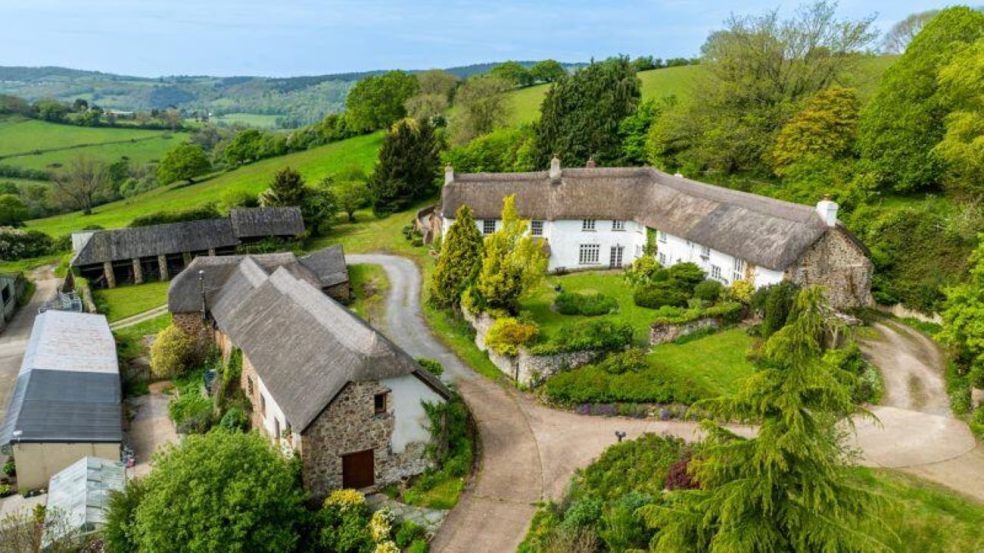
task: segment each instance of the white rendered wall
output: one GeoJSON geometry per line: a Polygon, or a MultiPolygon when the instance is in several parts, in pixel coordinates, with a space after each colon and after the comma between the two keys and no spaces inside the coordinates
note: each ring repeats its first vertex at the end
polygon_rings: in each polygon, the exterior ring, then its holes
{"type": "Polygon", "coordinates": [[[445,400],[414,375],[404,375],[399,377],[384,380],[380,383],[390,389],[388,409],[393,413],[395,423],[390,445],[393,452],[398,454],[403,452],[408,444],[416,442],[428,442],[430,438],[429,421],[421,402],[436,404],[445,400]]]}
{"type": "MultiPolygon", "coordinates": [[[[265,402],[265,413],[261,413],[262,427],[266,434],[273,439],[275,443],[280,443],[281,436],[275,433],[278,421],[281,434],[286,428],[286,416],[263,383],[258,374],[256,376],[256,384],[260,397],[264,398],[265,402]]],[[[296,449],[300,444],[300,436],[299,429],[292,429],[292,442],[290,446],[296,449]]]]}

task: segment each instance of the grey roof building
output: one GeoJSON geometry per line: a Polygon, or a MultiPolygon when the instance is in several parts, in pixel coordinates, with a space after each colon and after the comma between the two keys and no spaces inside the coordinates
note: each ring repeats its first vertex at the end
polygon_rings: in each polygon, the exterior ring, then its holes
{"type": "Polygon", "coordinates": [[[121,388],[115,344],[105,316],[53,310],[37,315],[0,432],[0,444],[12,444],[17,468],[18,487],[31,489],[45,485],[54,472],[86,455],[97,454],[110,458],[117,458],[122,436],[121,388]]]}
{"type": "Polygon", "coordinates": [[[112,491],[123,491],[126,479],[124,465],[119,461],[86,456],[54,475],[49,481],[43,546],[46,547],[62,538],[76,533],[87,534],[97,530],[105,524],[112,491]]]}
{"type": "Polygon", "coordinates": [[[149,226],[73,233],[73,257],[70,265],[78,268],[94,285],[113,287],[119,282],[141,282],[158,278],[165,280],[181,271],[191,258],[201,255],[223,255],[233,253],[237,246],[270,237],[297,237],[305,231],[301,210],[295,206],[274,208],[233,208],[227,218],[198,220],[149,226]]]}

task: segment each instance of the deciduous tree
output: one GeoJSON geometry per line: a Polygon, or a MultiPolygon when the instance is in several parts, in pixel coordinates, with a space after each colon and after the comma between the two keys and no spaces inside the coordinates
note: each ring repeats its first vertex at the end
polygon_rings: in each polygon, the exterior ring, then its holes
{"type": "Polygon", "coordinates": [[[931,188],[942,183],[943,161],[933,149],[944,139],[946,118],[952,109],[952,101],[940,89],[940,70],[947,65],[965,48],[984,36],[984,14],[966,7],[954,7],[943,10],[928,22],[921,32],[911,42],[903,55],[885,71],[875,95],[862,111],[859,143],[862,156],[874,170],[882,187],[901,192],[931,188]]]}
{"type": "Polygon", "coordinates": [[[386,128],[406,116],[405,102],[418,92],[419,84],[414,76],[402,71],[390,71],[382,75],[368,77],[357,82],[349,92],[346,102],[346,122],[349,127],[358,131],[368,131],[386,128]]]}
{"type": "Polygon", "coordinates": [[[984,190],[984,38],[980,38],[975,43],[958,54],[951,63],[942,69],[939,77],[941,92],[952,106],[952,110],[947,116],[945,122],[946,131],[941,142],[934,149],[934,153],[942,159],[945,165],[944,183],[948,188],[966,192],[979,193],[984,190]]]}
{"type": "Polygon", "coordinates": [[[789,167],[809,157],[826,160],[834,160],[851,154],[856,140],[860,106],[860,102],[854,90],[837,86],[833,86],[818,93],[809,99],[802,110],[791,118],[781,129],[771,152],[773,170],[780,176],[784,175],[789,167]]]}
{"type": "Polygon", "coordinates": [[[564,68],[558,61],[551,59],[547,59],[538,62],[529,69],[529,73],[535,81],[550,83],[554,82],[567,75],[567,71],[564,68]]]}
{"type": "Polygon", "coordinates": [[[0,226],[19,226],[22,222],[28,218],[28,210],[26,204],[16,195],[7,193],[5,194],[0,194],[0,226]]]}
{"type": "Polygon", "coordinates": [[[885,35],[882,42],[884,51],[891,54],[900,54],[904,52],[909,44],[915,36],[917,36],[929,21],[941,11],[936,9],[912,14],[893,25],[885,35]]]}
{"type": "Polygon", "coordinates": [[[467,205],[462,205],[455,214],[454,221],[443,238],[441,249],[430,283],[432,302],[442,306],[455,306],[460,303],[461,295],[467,287],[473,283],[482,265],[483,240],[472,211],[467,205]]]}
{"type": "Polygon", "coordinates": [[[581,166],[592,156],[601,165],[613,163],[619,159],[620,145],[618,130],[621,122],[635,111],[641,96],[641,84],[627,58],[615,58],[599,63],[594,63],[572,75],[561,78],[550,87],[541,105],[541,118],[537,126],[537,165],[544,168],[554,154],[559,155],[565,164],[581,166]]]}
{"type": "Polygon", "coordinates": [[[508,61],[495,66],[489,73],[490,76],[501,78],[515,87],[524,87],[533,84],[534,78],[528,69],[516,61],[508,61]]]}
{"type": "Polygon", "coordinates": [[[461,145],[506,124],[510,113],[507,94],[511,87],[507,80],[493,76],[478,76],[470,79],[461,86],[455,97],[456,111],[451,123],[452,140],[456,144],[461,145]]]}
{"type": "Polygon", "coordinates": [[[157,169],[157,175],[161,185],[183,180],[192,183],[194,178],[206,173],[211,169],[211,165],[202,147],[196,144],[186,143],[178,146],[167,152],[163,157],[157,169]]]}
{"type": "Polygon", "coordinates": [[[105,163],[88,157],[80,156],[71,161],[66,171],[54,177],[52,181],[52,192],[53,198],[56,202],[69,208],[81,210],[86,215],[90,214],[97,200],[110,193],[109,188],[110,182],[107,167],[105,163]]]}

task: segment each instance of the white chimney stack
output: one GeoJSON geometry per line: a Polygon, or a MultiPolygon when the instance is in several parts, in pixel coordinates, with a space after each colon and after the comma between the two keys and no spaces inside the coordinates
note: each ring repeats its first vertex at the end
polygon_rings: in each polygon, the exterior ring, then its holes
{"type": "Polygon", "coordinates": [[[828,227],[835,227],[837,223],[838,204],[830,199],[828,195],[816,205],[816,210],[828,227]]]}
{"type": "Polygon", "coordinates": [[[445,168],[444,184],[447,185],[454,181],[454,170],[452,164],[447,164],[445,168]]]}
{"type": "Polygon", "coordinates": [[[559,157],[556,155],[551,159],[549,175],[550,179],[555,180],[559,180],[561,177],[561,163],[559,157]]]}

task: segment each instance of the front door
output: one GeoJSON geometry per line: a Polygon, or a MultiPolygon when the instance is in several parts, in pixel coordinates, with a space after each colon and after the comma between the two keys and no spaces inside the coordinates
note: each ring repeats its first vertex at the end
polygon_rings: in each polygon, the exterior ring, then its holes
{"type": "Polygon", "coordinates": [[[371,449],[363,451],[349,454],[342,456],[343,470],[343,487],[351,489],[360,489],[372,486],[374,483],[374,451],[371,449]]]}
{"type": "Polygon", "coordinates": [[[610,252],[610,268],[620,268],[622,267],[624,247],[620,245],[611,247],[610,252]]]}

